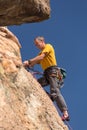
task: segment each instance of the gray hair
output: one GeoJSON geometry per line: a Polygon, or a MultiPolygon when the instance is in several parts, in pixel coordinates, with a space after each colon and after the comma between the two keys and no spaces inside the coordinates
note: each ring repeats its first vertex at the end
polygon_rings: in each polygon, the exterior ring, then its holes
{"type": "Polygon", "coordinates": [[[34,40],[45,41],[44,37],[40,36],[39,36],[34,39],[34,40]]]}

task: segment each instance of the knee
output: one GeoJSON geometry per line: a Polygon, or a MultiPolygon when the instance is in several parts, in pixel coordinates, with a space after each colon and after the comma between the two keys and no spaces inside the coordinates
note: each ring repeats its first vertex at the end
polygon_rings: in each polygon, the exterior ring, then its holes
{"type": "Polygon", "coordinates": [[[51,95],[50,93],[50,97],[52,101],[55,101],[57,97],[57,94],[56,93],[52,93],[51,95]]]}
{"type": "Polygon", "coordinates": [[[41,85],[43,87],[47,85],[47,82],[45,78],[43,77],[42,77],[38,79],[38,81],[41,85]]]}

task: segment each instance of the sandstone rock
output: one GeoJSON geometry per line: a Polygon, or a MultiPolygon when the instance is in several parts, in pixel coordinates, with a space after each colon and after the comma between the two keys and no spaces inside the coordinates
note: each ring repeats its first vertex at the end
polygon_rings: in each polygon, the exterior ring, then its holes
{"type": "Polygon", "coordinates": [[[43,89],[37,81],[30,73],[25,70],[22,64],[21,56],[20,51],[20,45],[18,39],[7,29],[2,27],[1,29],[0,27],[0,130],[68,130],[67,126],[63,123],[54,106],[52,102],[44,91],[43,89]]]}
{"type": "Polygon", "coordinates": [[[50,16],[50,6],[49,2],[50,4],[49,0],[0,0],[0,26],[15,25],[21,24],[24,23],[38,22],[49,18],[50,16]]]}

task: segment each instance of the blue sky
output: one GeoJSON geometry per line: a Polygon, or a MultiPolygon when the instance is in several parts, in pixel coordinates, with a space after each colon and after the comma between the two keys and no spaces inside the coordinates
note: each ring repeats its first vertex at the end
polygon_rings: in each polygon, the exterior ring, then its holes
{"type": "MultiPolygon", "coordinates": [[[[68,0],[51,0],[51,15],[50,19],[47,20],[42,22],[36,23],[23,24],[18,26],[9,26],[9,28],[18,38],[22,46],[21,53],[22,59],[23,61],[27,59],[34,58],[32,57],[36,56],[39,51],[40,50],[37,50],[33,43],[33,39],[37,36],[44,36],[47,43],[51,43],[54,47],[56,52],[57,62],[59,66],[65,68],[67,72],[67,77],[65,80],[65,84],[64,88],[61,89],[63,96],[64,96],[68,106],[71,119],[70,124],[73,129],[74,130],[82,130],[87,128],[86,123],[87,125],[87,120],[86,118],[87,114],[86,109],[87,111],[87,100],[86,102],[87,96],[87,62],[86,58],[87,54],[87,1],[85,0],[72,0],[74,1],[68,0]]],[[[35,69],[41,70],[37,65],[35,69]]]]}

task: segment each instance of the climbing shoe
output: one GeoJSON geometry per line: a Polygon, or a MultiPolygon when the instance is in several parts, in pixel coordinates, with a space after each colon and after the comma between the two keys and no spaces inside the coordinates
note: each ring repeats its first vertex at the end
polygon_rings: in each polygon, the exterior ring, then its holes
{"type": "Polygon", "coordinates": [[[70,121],[70,117],[68,116],[64,116],[64,115],[61,117],[62,121],[70,121]]]}

